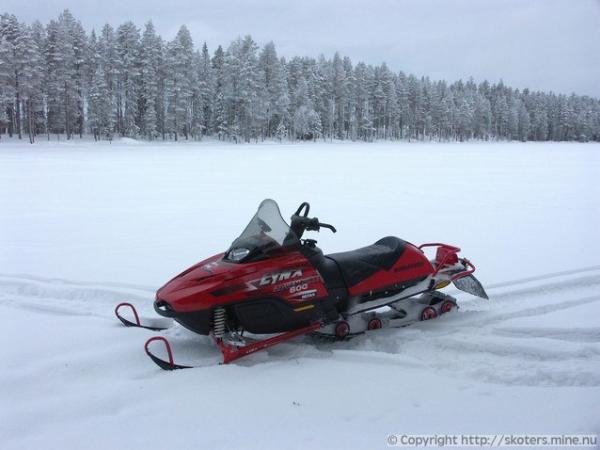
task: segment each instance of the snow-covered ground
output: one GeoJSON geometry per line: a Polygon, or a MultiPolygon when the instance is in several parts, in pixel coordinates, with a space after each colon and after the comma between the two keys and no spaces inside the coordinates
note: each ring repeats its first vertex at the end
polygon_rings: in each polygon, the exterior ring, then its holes
{"type": "Polygon", "coordinates": [[[128,141],[100,144],[75,142],[28,145],[1,141],[0,146],[0,314],[3,319],[0,379],[0,447],[4,449],[59,448],[385,448],[389,433],[501,433],[528,434],[597,433],[600,429],[600,243],[597,236],[600,225],[600,144],[288,144],[224,145],[216,143],[152,145],[128,141]],[[128,298],[150,317],[154,290],[171,276],[204,257],[227,248],[265,197],[277,199],[286,217],[304,200],[311,202],[311,213],[338,228],[338,234],[319,233],[319,245],[327,252],[360,247],[390,233],[416,243],[438,241],[458,244],[478,268],[477,274],[491,296],[488,302],[457,293],[462,309],[439,319],[400,329],[376,331],[344,343],[320,342],[308,337],[251,356],[229,366],[218,366],[218,353],[209,341],[179,327],[166,331],[179,362],[200,364],[202,368],[168,373],[160,371],[143,353],[142,343],[156,332],[122,328],[113,316],[114,304],[128,298]]]}

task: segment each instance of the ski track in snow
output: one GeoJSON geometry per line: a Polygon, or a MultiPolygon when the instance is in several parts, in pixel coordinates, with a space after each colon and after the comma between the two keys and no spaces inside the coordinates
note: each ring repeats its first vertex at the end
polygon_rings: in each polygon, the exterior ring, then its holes
{"type": "MultiPolygon", "coordinates": [[[[324,342],[309,336],[240,360],[239,366],[253,366],[267,361],[333,358],[342,362],[356,360],[429,369],[455,375],[459,373],[480,381],[499,384],[533,386],[600,386],[600,328],[592,318],[588,326],[570,327],[569,313],[582,307],[597,312],[600,308],[600,265],[496,284],[488,287],[489,302],[458,294],[460,309],[437,320],[413,325],[409,327],[374,331],[345,342],[324,342]],[[564,325],[540,327],[546,315],[555,313],[564,314],[564,325]],[[532,325],[514,325],[515,320],[532,320],[532,325]]],[[[154,315],[151,304],[154,288],[111,283],[78,282],[59,279],[47,279],[25,275],[0,275],[0,305],[60,316],[83,316],[105,320],[106,326],[115,326],[117,322],[113,314],[114,306],[123,300],[136,304],[142,316],[150,317],[154,315]]],[[[172,341],[176,358],[180,363],[193,362],[202,366],[212,366],[220,358],[209,338],[196,335],[177,325],[163,333],[172,341]]]]}

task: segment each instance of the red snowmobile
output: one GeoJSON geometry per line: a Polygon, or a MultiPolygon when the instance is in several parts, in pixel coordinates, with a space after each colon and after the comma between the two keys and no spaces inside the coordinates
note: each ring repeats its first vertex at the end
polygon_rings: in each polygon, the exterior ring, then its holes
{"type": "MultiPolygon", "coordinates": [[[[172,319],[195,333],[213,336],[225,363],[295,337],[311,333],[339,340],[386,326],[403,326],[416,321],[433,319],[456,308],[456,299],[438,291],[452,282],[459,289],[479,297],[488,298],[481,284],[473,275],[475,268],[469,260],[458,257],[459,248],[441,243],[430,243],[417,246],[393,236],[382,238],[372,245],[351,251],[324,255],[313,239],[302,239],[305,231],[318,231],[323,228],[336,232],[334,227],[309,216],[310,206],[304,201],[291,218],[291,226],[285,222],[275,201],[267,199],[260,204],[257,212],[245,229],[225,253],[218,254],[191,267],[171,280],[157,291],[153,309],[160,315],[172,319]],[[431,262],[423,252],[426,247],[436,248],[435,258],[431,262]],[[263,339],[256,339],[256,335],[273,335],[263,339]]],[[[145,346],[148,356],[163,369],[171,370],[189,367],[175,364],[169,343],[163,336],[148,339],[145,346]],[[149,344],[156,340],[164,341],[169,361],[160,359],[150,351],[149,344]]],[[[122,303],[115,308],[116,316],[126,325],[159,330],[164,328],[143,324],[132,304],[122,303]],[[119,311],[125,306],[132,309],[136,321],[127,320],[119,311]]]]}

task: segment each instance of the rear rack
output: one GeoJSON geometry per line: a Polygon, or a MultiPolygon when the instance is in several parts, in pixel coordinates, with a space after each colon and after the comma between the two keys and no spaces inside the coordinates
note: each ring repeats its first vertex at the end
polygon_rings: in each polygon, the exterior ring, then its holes
{"type": "Polygon", "coordinates": [[[443,267],[449,264],[455,264],[460,261],[464,264],[467,270],[455,274],[451,276],[450,281],[454,281],[472,274],[476,268],[466,257],[459,260],[457,253],[462,250],[458,247],[442,243],[424,243],[417,248],[423,252],[422,248],[429,247],[437,247],[434,271],[432,275],[433,276],[437,275],[443,267]]]}

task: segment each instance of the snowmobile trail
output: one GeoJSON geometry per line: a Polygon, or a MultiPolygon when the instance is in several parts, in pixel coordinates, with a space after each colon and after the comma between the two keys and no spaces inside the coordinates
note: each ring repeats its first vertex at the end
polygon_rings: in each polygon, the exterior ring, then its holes
{"type": "Polygon", "coordinates": [[[532,282],[538,282],[571,275],[577,275],[588,272],[600,272],[600,266],[596,265],[582,268],[545,274],[537,276],[529,277],[497,283],[490,284],[485,287],[490,290],[506,287],[512,287],[516,285],[532,282]]]}
{"type": "Polygon", "coordinates": [[[499,335],[521,337],[540,337],[575,342],[591,342],[591,343],[600,341],[600,327],[578,328],[565,329],[559,328],[531,328],[527,329],[515,327],[503,327],[503,328],[495,330],[495,333],[499,335]]]}
{"type": "MultiPolygon", "coordinates": [[[[104,305],[114,306],[115,302],[128,300],[135,301],[138,308],[144,309],[145,304],[154,296],[155,291],[154,287],[119,283],[95,282],[84,282],[53,278],[47,278],[22,274],[0,274],[0,302],[13,301],[19,305],[28,300],[30,305],[40,304],[48,306],[48,299],[63,302],[70,307],[75,309],[83,307],[87,310],[95,307],[105,315],[110,315],[104,305]]],[[[600,286],[600,266],[593,266],[579,269],[554,273],[493,284],[485,287],[491,292],[492,302],[505,304],[512,301],[518,301],[525,297],[542,295],[546,292],[555,292],[559,290],[567,290],[592,288],[600,286]],[[531,285],[526,287],[517,289],[512,288],[525,284],[531,285]],[[593,274],[582,277],[578,275],[589,272],[593,274]],[[556,279],[560,281],[547,282],[556,279]]],[[[461,291],[455,290],[449,290],[452,295],[462,295],[461,291]]],[[[152,311],[151,304],[147,311],[152,311]]]]}
{"type": "MultiPolygon", "coordinates": [[[[493,284],[489,288],[491,298],[489,303],[483,301],[470,299],[463,302],[459,316],[454,315],[447,325],[441,330],[431,326],[433,333],[446,332],[449,327],[465,325],[474,321],[480,325],[491,325],[516,318],[540,315],[600,301],[600,296],[595,295],[564,299],[574,292],[587,292],[596,293],[600,287],[600,265],[581,269],[552,273],[546,275],[493,284]],[[525,283],[529,286],[515,288],[525,283]]],[[[154,295],[153,288],[144,286],[112,283],[80,282],[61,279],[50,279],[25,275],[12,275],[0,274],[0,302],[18,307],[58,314],[72,314],[95,315],[101,317],[110,317],[115,303],[122,301],[133,301],[142,312],[152,315],[153,311],[149,301],[154,295]]],[[[452,291],[460,296],[460,291],[452,291]]],[[[420,324],[425,327],[429,324],[420,324]]]]}
{"type": "MultiPolygon", "coordinates": [[[[264,355],[255,355],[237,364],[244,367],[257,367],[263,364],[288,364],[299,359],[346,361],[360,360],[374,364],[387,364],[393,360],[397,366],[435,370],[449,375],[506,385],[543,386],[600,386],[600,330],[591,316],[587,325],[574,328],[569,324],[569,314],[587,314],[588,310],[600,310],[600,266],[501,283],[490,289],[490,300],[464,300],[460,309],[433,321],[418,323],[406,328],[377,330],[344,342],[325,342],[312,337],[305,337],[268,350],[264,355]],[[556,324],[556,314],[562,316],[562,323],[556,324]]],[[[79,321],[101,320],[99,326],[114,330],[116,326],[112,310],[116,302],[132,300],[140,307],[142,315],[152,317],[150,302],[151,290],[138,286],[74,282],[27,276],[0,275],[0,307],[15,308],[37,314],[55,316],[56,320],[71,317],[79,321]]],[[[219,355],[210,339],[198,336],[177,325],[159,334],[169,337],[181,363],[193,362],[200,366],[209,366],[219,362],[219,355]]],[[[118,334],[126,338],[128,351],[135,352],[138,360],[141,343],[156,332],[119,328],[118,334]]],[[[144,361],[141,365],[150,371],[154,368],[144,361]]]]}
{"type": "Polygon", "coordinates": [[[26,274],[9,274],[5,273],[0,275],[0,279],[28,280],[32,282],[36,282],[60,284],[60,283],[75,286],[89,287],[92,286],[111,287],[123,289],[128,289],[146,292],[155,292],[155,289],[149,286],[126,283],[120,283],[97,281],[93,282],[87,281],[77,281],[59,278],[50,278],[37,276],[26,274]]]}
{"type": "MultiPolygon", "coordinates": [[[[108,283],[79,282],[61,279],[50,279],[25,275],[10,275],[0,274],[0,304],[5,303],[20,307],[32,309],[38,308],[43,310],[88,315],[107,316],[107,312],[116,302],[128,299],[138,302],[143,310],[148,298],[152,298],[153,290],[147,287],[108,283]]],[[[146,310],[151,311],[151,307],[146,310]]]]}
{"type": "Polygon", "coordinates": [[[505,385],[544,386],[600,386],[600,330],[589,311],[600,310],[600,267],[593,267],[518,280],[513,283],[502,283],[490,290],[490,304],[480,300],[464,301],[459,311],[448,314],[437,321],[418,323],[406,329],[386,330],[355,338],[348,344],[333,343],[336,354],[347,353],[346,360],[356,351],[356,357],[386,361],[390,358],[376,355],[386,353],[410,366],[418,365],[455,376],[460,373],[465,377],[505,385]],[[573,328],[568,317],[587,313],[589,326],[573,328]]]}

